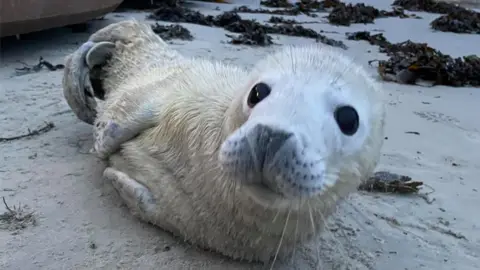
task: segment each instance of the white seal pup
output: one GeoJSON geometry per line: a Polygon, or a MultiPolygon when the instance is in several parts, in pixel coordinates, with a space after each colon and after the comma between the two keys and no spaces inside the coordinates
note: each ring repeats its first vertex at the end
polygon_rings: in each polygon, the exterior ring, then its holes
{"type": "Polygon", "coordinates": [[[189,242],[236,259],[267,262],[277,257],[290,254],[299,244],[307,243],[322,231],[326,220],[334,211],[337,203],[356,190],[357,186],[372,173],[378,161],[383,140],[385,110],[381,89],[364,69],[335,49],[327,46],[286,47],[258,62],[252,70],[214,61],[185,57],[167,46],[147,25],[130,20],[107,26],[92,35],[88,41],[68,57],[63,82],[65,98],[79,118],[88,123],[94,123],[95,149],[98,155],[107,159],[109,164],[104,173],[105,178],[111,180],[117,191],[135,215],[183,238],[189,242]],[[104,108],[96,113],[94,96],[105,101],[104,108]]]}

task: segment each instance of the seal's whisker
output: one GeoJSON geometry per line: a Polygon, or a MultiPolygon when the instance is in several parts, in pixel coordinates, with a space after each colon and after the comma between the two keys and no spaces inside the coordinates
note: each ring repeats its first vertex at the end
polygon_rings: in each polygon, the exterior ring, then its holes
{"type": "MultiPolygon", "coordinates": [[[[229,181],[227,189],[228,189],[226,195],[227,193],[227,196],[231,197],[232,209],[232,217],[234,217],[235,213],[235,205],[236,187],[236,181],[229,181]]],[[[227,199],[229,199],[228,197],[227,199]]]]}
{"type": "Polygon", "coordinates": [[[291,212],[291,208],[289,208],[285,222],[279,242],[277,246],[277,247],[274,258],[271,265],[270,270],[272,270],[277,259],[277,257],[279,253],[284,237],[287,227],[290,217],[291,212]]]}
{"type": "Polygon", "coordinates": [[[348,259],[349,257],[345,248],[342,243],[338,240],[332,232],[330,227],[327,222],[327,221],[321,211],[317,211],[320,216],[325,228],[325,230],[324,230],[329,236],[336,244],[338,248],[338,250],[340,254],[343,258],[348,259]]]}
{"type": "MultiPolygon", "coordinates": [[[[315,223],[313,217],[312,210],[309,202],[307,201],[308,210],[309,212],[309,216],[311,223],[311,225],[313,236],[316,242],[317,238],[315,226],[315,223]]],[[[320,259],[319,248],[317,243],[315,244],[316,254],[316,259],[317,259],[316,263],[316,267],[317,269],[320,263],[319,261],[320,259]]],[[[323,217],[322,218],[323,220],[323,217]]]]}
{"type": "Polygon", "coordinates": [[[295,262],[294,261],[296,249],[297,239],[298,230],[299,222],[299,217],[298,213],[300,213],[301,207],[301,203],[299,200],[297,203],[297,210],[296,223],[294,233],[293,245],[293,249],[291,259],[291,263],[295,262]]]}
{"type": "Polygon", "coordinates": [[[275,223],[280,213],[280,210],[282,209],[278,208],[276,213],[272,221],[272,223],[275,223]]]}
{"type": "Polygon", "coordinates": [[[233,204],[233,208],[232,208],[234,212],[234,216],[235,218],[236,202],[236,197],[237,185],[237,181],[233,181],[233,197],[232,195],[233,199],[232,197],[233,204]]]}

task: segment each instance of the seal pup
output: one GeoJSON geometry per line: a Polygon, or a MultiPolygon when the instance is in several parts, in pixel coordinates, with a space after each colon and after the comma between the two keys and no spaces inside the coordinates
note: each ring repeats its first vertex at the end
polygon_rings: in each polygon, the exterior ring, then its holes
{"type": "Polygon", "coordinates": [[[364,69],[332,47],[324,46],[285,47],[259,61],[252,70],[216,61],[185,57],[171,48],[146,25],[134,20],[127,20],[107,26],[92,35],[88,41],[67,57],[63,83],[65,98],[79,119],[93,125],[95,141],[94,150],[100,156],[109,160],[104,175],[114,186],[131,211],[142,220],[152,223],[198,246],[215,251],[235,259],[268,262],[293,253],[296,246],[312,241],[324,228],[326,219],[334,212],[337,204],[355,190],[361,182],[371,175],[379,159],[383,138],[385,111],[381,89],[364,69]],[[97,112],[95,98],[104,100],[103,109],[97,112]]]}

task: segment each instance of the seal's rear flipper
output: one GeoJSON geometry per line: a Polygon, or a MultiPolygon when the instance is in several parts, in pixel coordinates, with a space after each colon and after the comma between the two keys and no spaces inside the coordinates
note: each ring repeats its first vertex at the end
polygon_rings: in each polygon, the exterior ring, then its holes
{"type": "Polygon", "coordinates": [[[97,43],[89,41],[81,46],[72,54],[67,57],[64,72],[63,80],[62,80],[64,96],[68,104],[78,118],[86,123],[93,125],[95,119],[97,115],[96,109],[97,105],[95,98],[103,100],[105,96],[105,91],[100,80],[102,72],[101,68],[109,58],[115,48],[114,44],[110,42],[101,42],[97,43]]]}
{"type": "Polygon", "coordinates": [[[153,31],[150,25],[133,20],[127,20],[111,24],[99,30],[91,35],[88,41],[79,48],[72,54],[67,57],[64,73],[63,81],[64,95],[68,103],[78,118],[87,123],[93,124],[97,115],[95,98],[103,100],[108,97],[109,93],[121,87],[128,78],[140,73],[142,69],[157,65],[166,66],[180,57],[178,53],[169,49],[167,44],[157,35],[153,31]]]}
{"type": "Polygon", "coordinates": [[[104,172],[103,175],[106,179],[111,181],[113,185],[132,213],[138,217],[150,222],[154,222],[156,203],[154,196],[148,188],[126,174],[111,167],[107,167],[104,172]]]}
{"type": "Polygon", "coordinates": [[[111,42],[99,42],[94,45],[87,53],[85,59],[87,65],[90,71],[89,73],[90,81],[91,82],[94,96],[99,99],[104,100],[106,95],[106,91],[103,85],[102,78],[105,78],[105,75],[102,69],[103,67],[111,57],[114,52],[115,48],[115,44],[111,42]]]}
{"type": "Polygon", "coordinates": [[[104,42],[99,42],[93,45],[91,49],[87,51],[86,58],[85,58],[87,65],[90,69],[92,69],[97,66],[101,66],[106,63],[106,62],[112,54],[115,48],[115,44],[111,42],[107,42],[103,41],[104,42]]]}

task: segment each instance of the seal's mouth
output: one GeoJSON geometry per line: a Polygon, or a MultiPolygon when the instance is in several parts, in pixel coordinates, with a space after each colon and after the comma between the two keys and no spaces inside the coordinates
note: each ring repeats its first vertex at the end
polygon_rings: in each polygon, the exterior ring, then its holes
{"type": "Polygon", "coordinates": [[[324,193],[329,185],[325,182],[330,182],[333,184],[332,180],[323,173],[318,175],[315,180],[316,184],[312,185],[312,183],[305,182],[303,178],[301,179],[295,177],[286,179],[280,174],[276,174],[258,177],[255,181],[250,180],[243,183],[243,185],[249,194],[254,197],[254,199],[259,200],[263,203],[280,203],[278,202],[290,203],[318,196],[324,193]]]}
{"type": "Polygon", "coordinates": [[[260,183],[252,183],[244,184],[243,186],[246,190],[247,194],[255,201],[262,205],[268,206],[269,208],[273,207],[278,208],[282,208],[290,206],[291,204],[296,198],[290,198],[280,193],[276,192],[270,188],[262,182],[260,183]]]}

